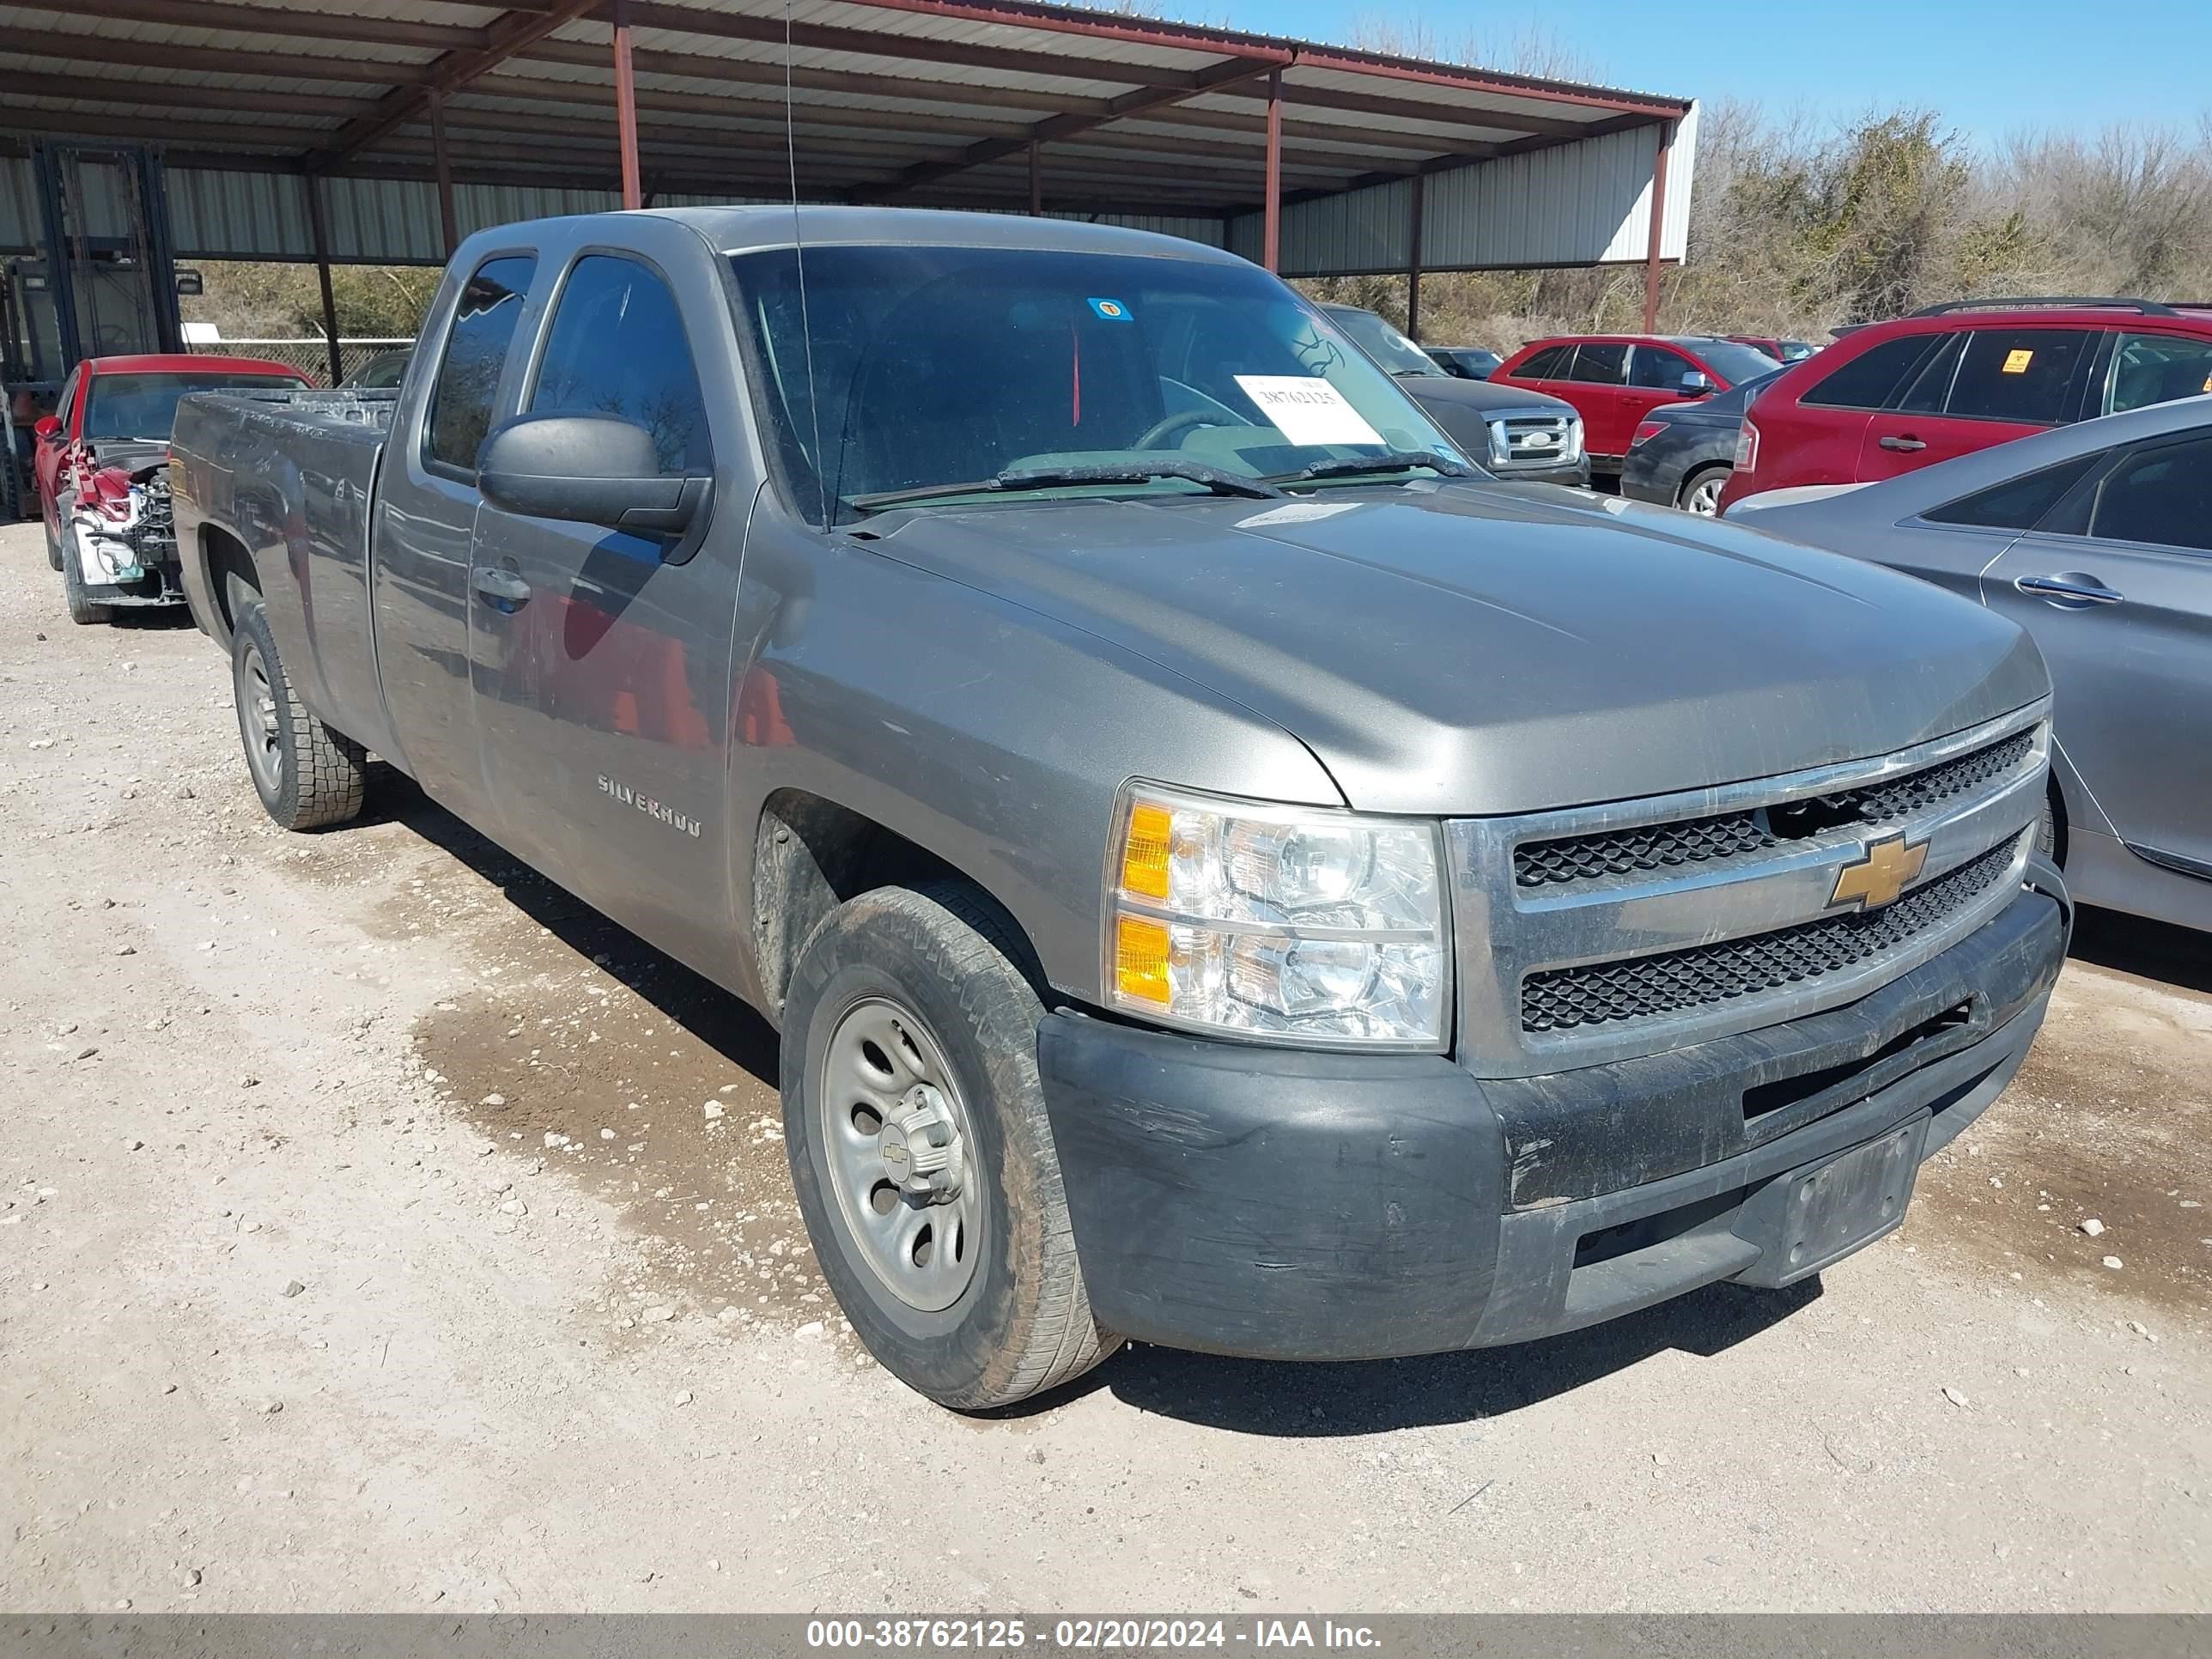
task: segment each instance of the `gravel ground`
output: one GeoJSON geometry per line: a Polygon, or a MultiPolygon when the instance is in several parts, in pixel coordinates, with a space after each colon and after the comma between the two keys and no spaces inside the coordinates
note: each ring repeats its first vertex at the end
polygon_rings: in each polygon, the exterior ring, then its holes
{"type": "Polygon", "coordinates": [[[1127,1350],[1052,1407],[983,1423],[939,1412],[872,1366],[827,1300],[790,1202],[773,1089],[775,1039],[754,1017],[492,848],[386,771],[362,825],[297,837],[268,825],[244,780],[224,662],[188,624],[72,628],[33,526],[0,530],[0,925],[6,1127],[0,1159],[0,1608],[46,1611],[687,1610],[2205,1609],[2212,1603],[2212,971],[2197,937],[2093,917],[2029,1069],[1975,1131],[1929,1168],[1908,1226],[1810,1285],[1775,1295],[1719,1287],[1609,1327],[1528,1347],[1367,1366],[1271,1366],[1127,1350]]]}

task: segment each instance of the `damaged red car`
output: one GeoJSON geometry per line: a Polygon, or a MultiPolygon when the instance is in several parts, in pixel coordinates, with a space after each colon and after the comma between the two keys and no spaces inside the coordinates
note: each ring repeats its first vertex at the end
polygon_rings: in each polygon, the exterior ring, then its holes
{"type": "Polygon", "coordinates": [[[184,599],[167,474],[169,438],[178,402],[190,392],[295,389],[313,384],[300,370],[274,360],[197,356],[115,356],[82,362],[64,384],[55,413],[37,422],[33,469],[51,565],[63,574],[70,616],[80,624],[106,622],[117,608],[183,605],[184,599]]]}

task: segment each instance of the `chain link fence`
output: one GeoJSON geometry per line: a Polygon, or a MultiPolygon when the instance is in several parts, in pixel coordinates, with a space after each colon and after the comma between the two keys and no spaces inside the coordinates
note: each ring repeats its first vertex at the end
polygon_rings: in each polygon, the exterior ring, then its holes
{"type": "MultiPolygon", "coordinates": [[[[192,342],[190,348],[195,354],[255,357],[281,362],[301,370],[320,386],[329,374],[329,348],[324,337],[310,337],[302,338],[235,338],[192,342]]],[[[338,343],[343,380],[350,382],[371,361],[391,353],[403,353],[415,343],[410,337],[368,338],[341,337],[338,343]]]]}

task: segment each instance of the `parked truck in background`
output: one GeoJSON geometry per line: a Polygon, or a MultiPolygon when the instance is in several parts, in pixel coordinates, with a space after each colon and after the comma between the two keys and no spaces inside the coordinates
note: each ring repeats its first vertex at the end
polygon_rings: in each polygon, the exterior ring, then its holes
{"type": "Polygon", "coordinates": [[[2069,900],[2033,845],[2048,774],[2047,676],[2032,643],[2007,620],[1893,573],[1658,509],[1485,476],[1320,312],[1260,270],[1219,252],[1121,228],[995,216],[832,208],[684,210],[549,221],[477,233],[457,252],[398,393],[194,397],[179,420],[173,476],[192,608],[230,655],[250,774],[278,823],[307,829],[359,811],[366,751],[380,754],[454,813],[779,1025],[785,1131],[798,1198],[823,1272],[863,1341],[901,1379],[952,1407],[1000,1407],[1074,1377],[1126,1338],[1239,1355],[1350,1359],[1509,1342],[1581,1327],[1716,1280],[1787,1285],[1896,1226],[1920,1165],[1996,1097],[2037,1031],[2069,934],[2069,900]]]}

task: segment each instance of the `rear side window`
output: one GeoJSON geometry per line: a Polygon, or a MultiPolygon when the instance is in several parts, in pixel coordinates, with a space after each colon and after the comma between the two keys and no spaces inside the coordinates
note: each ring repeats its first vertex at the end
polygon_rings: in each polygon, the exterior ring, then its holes
{"type": "Polygon", "coordinates": [[[2212,432],[2201,432],[2185,440],[2136,452],[2120,459],[2099,489],[2090,526],[2091,537],[2212,551],[2212,432]]]}
{"type": "Polygon", "coordinates": [[[1963,497],[1922,514],[1925,520],[1935,523],[2024,532],[2036,526],[2109,452],[2100,452],[2067,460],[1963,497]]]}
{"type": "Polygon", "coordinates": [[[1625,384],[1628,346],[1624,344],[1586,343],[1577,347],[1573,365],[1566,378],[1577,382],[1611,385],[1625,384]]]}
{"type": "Polygon", "coordinates": [[[2103,412],[2117,413],[2212,392],[2212,340],[2179,335],[2122,332],[2119,337],[2103,412]]]}
{"type": "Polygon", "coordinates": [[[588,255],[574,265],[557,301],[528,410],[535,414],[600,414],[619,416],[651,432],[662,477],[684,476],[711,471],[712,456],[699,377],[675,296],[658,272],[635,260],[611,255],[588,255]]]}
{"type": "Polygon", "coordinates": [[[1937,352],[1909,377],[1899,392],[1893,395],[1885,407],[1901,413],[1941,414],[1948,404],[1967,336],[1953,333],[1937,352]]]}
{"type": "Polygon", "coordinates": [[[477,452],[489,428],[494,403],[507,354],[535,270],[534,256],[504,256],[487,261],[471,277],[462,290],[433,389],[426,435],[426,459],[431,462],[473,477],[477,452]]]}
{"type": "Polygon", "coordinates": [[[1540,350],[1524,362],[1515,373],[1519,377],[1534,379],[1565,379],[1565,370],[1573,349],[1568,346],[1553,345],[1540,350]]]}
{"type": "Polygon", "coordinates": [[[1984,329],[1969,331],[1945,412],[1951,416],[2054,426],[2068,419],[2077,405],[2077,375],[2085,372],[2097,340],[2090,330],[2046,329],[1984,329]]]}
{"type": "Polygon", "coordinates": [[[1883,341],[1839,365],[1797,397],[1799,404],[1872,410],[1884,409],[1906,378],[1936,347],[1940,337],[1916,333],[1883,341]]]}
{"type": "Polygon", "coordinates": [[[1694,371],[1695,366],[1684,355],[1663,346],[1639,345],[1635,348],[1630,385],[1643,388],[1678,390],[1685,375],[1694,371]]]}

